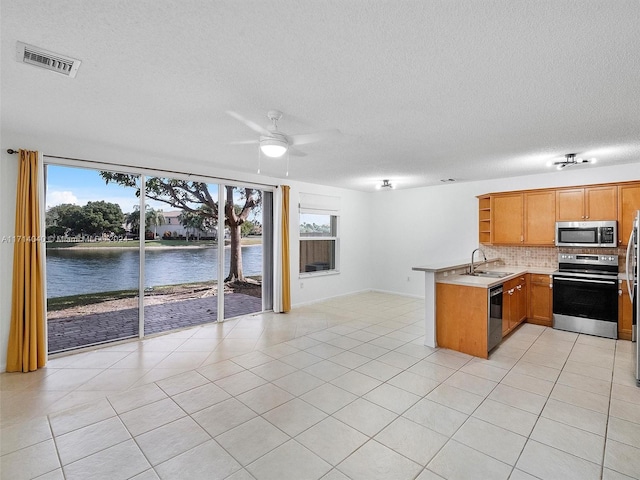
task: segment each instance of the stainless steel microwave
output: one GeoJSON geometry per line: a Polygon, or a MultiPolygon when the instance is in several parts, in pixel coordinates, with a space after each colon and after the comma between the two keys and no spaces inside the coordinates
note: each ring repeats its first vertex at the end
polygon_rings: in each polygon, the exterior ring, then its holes
{"type": "Polygon", "coordinates": [[[555,242],[556,246],[573,247],[617,247],[617,221],[577,221],[575,222],[556,222],[556,231],[555,242]]]}

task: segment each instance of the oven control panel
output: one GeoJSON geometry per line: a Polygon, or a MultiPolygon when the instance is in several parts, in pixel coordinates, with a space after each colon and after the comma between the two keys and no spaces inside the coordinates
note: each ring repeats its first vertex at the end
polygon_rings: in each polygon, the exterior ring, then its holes
{"type": "Polygon", "coordinates": [[[618,255],[581,254],[568,254],[562,253],[558,255],[558,261],[561,263],[591,265],[618,265],[618,255]]]}

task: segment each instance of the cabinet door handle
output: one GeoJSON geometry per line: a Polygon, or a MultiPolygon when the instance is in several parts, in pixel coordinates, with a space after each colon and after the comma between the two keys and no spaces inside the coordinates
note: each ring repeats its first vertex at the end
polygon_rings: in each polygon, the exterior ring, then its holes
{"type": "Polygon", "coordinates": [[[522,285],[519,285],[516,287],[519,292],[522,288],[522,285]]]}

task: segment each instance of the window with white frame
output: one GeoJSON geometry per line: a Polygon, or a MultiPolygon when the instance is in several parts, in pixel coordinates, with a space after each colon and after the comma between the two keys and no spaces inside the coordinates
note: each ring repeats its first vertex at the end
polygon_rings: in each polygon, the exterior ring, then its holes
{"type": "Polygon", "coordinates": [[[299,260],[299,272],[303,276],[339,272],[339,239],[338,234],[339,212],[339,198],[320,195],[301,194],[299,222],[300,251],[299,260]]]}

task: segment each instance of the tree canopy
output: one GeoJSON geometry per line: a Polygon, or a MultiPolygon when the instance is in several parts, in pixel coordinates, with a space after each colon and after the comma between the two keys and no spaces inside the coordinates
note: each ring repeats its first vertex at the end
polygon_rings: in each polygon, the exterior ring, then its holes
{"type": "Polygon", "coordinates": [[[82,207],[72,204],[62,204],[51,207],[47,210],[45,220],[48,232],[53,234],[86,235],[101,235],[107,233],[121,234],[123,231],[122,225],[124,220],[124,214],[118,204],[102,201],[91,201],[82,207]]]}
{"type": "MultiPolygon", "coordinates": [[[[217,199],[212,196],[208,183],[158,177],[148,177],[145,181],[146,185],[145,194],[147,198],[161,202],[182,210],[184,215],[192,214],[201,218],[204,225],[213,227],[217,224],[220,212],[217,199]]],[[[245,282],[245,278],[242,271],[241,240],[241,227],[247,220],[250,213],[260,207],[262,200],[262,192],[256,189],[225,186],[226,192],[226,200],[223,210],[225,225],[229,227],[230,232],[231,254],[230,271],[225,281],[245,282]],[[234,197],[239,201],[241,205],[235,205],[234,197]]],[[[108,183],[113,182],[123,186],[136,188],[136,196],[140,196],[140,184],[138,175],[126,174],[102,171],[100,175],[108,183]]],[[[189,220],[190,225],[195,221],[189,220]]]]}

